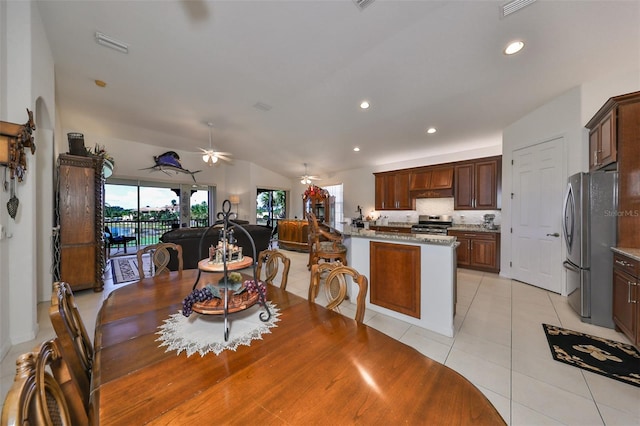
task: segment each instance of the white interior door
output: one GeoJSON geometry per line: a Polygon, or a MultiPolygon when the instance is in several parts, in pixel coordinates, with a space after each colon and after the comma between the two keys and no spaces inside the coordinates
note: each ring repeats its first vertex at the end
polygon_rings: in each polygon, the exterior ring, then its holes
{"type": "Polygon", "coordinates": [[[561,224],[562,220],[562,200],[565,183],[562,177],[563,137],[514,151],[513,157],[512,236],[512,278],[530,284],[558,293],[562,292],[561,224]]]}

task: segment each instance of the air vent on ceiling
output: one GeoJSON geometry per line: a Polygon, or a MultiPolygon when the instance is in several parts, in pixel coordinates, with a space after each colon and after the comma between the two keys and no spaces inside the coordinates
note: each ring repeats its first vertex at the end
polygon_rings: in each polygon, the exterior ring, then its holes
{"type": "Polygon", "coordinates": [[[353,1],[357,7],[361,10],[362,10],[375,1],[373,0],[353,0],[353,1]]]}
{"type": "Polygon", "coordinates": [[[501,12],[503,18],[535,2],[537,0],[513,0],[501,6],[501,12]]]}
{"type": "Polygon", "coordinates": [[[269,105],[265,103],[258,101],[252,106],[255,108],[262,111],[268,111],[272,109],[272,106],[269,105]]]}

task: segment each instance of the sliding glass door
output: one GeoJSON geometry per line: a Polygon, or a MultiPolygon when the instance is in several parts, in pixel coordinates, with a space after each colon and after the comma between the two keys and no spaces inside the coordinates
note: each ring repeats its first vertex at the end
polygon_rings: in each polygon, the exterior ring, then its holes
{"type": "Polygon", "coordinates": [[[113,236],[135,236],[138,246],[144,246],[157,243],[164,232],[179,227],[208,227],[212,216],[209,206],[215,205],[215,188],[206,186],[184,185],[178,185],[167,183],[118,180],[111,180],[105,186],[105,203],[104,210],[105,224],[113,236]]]}
{"type": "Polygon", "coordinates": [[[258,188],[257,192],[256,207],[256,223],[258,224],[270,226],[274,228],[277,226],[277,219],[286,218],[286,204],[287,198],[286,191],[282,190],[275,190],[258,188]]]}

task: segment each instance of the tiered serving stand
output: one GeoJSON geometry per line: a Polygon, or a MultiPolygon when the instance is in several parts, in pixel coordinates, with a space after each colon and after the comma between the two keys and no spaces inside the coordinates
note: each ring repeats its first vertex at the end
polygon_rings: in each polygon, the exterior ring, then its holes
{"type": "MultiPolygon", "coordinates": [[[[257,259],[255,244],[249,232],[231,219],[236,217],[236,213],[231,212],[231,204],[229,200],[224,200],[222,207],[222,211],[217,214],[218,220],[205,231],[200,239],[199,252],[203,253],[203,245],[207,235],[214,229],[222,234],[220,239],[223,243],[223,263],[211,263],[207,257],[198,262],[198,275],[192,289],[198,288],[202,273],[223,273],[223,278],[217,283],[211,284],[218,287],[223,297],[219,299],[215,298],[205,302],[201,302],[193,304],[193,311],[207,315],[224,315],[224,339],[228,342],[229,332],[229,314],[245,310],[259,302],[265,310],[259,314],[260,321],[267,322],[272,316],[266,302],[266,295],[258,284],[256,286],[258,293],[246,291],[236,294],[241,289],[243,284],[233,283],[229,281],[229,273],[252,266],[254,283],[258,283],[258,279],[254,259],[257,259]],[[228,262],[226,250],[231,229],[235,232],[240,231],[245,233],[251,243],[253,257],[244,256],[242,260],[228,262]],[[216,228],[219,224],[223,227],[216,228]]],[[[200,284],[201,288],[207,284],[200,284]]]]}

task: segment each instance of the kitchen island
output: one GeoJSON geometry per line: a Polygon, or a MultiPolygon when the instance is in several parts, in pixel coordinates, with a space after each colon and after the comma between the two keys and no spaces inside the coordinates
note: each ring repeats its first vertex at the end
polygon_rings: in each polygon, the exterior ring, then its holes
{"type": "MultiPolygon", "coordinates": [[[[452,337],[454,333],[453,319],[455,311],[456,277],[456,252],[457,242],[455,237],[438,235],[385,233],[362,229],[354,230],[346,226],[341,229],[347,249],[349,264],[369,279],[369,290],[366,302],[366,309],[384,314],[447,336],[452,337]]],[[[354,301],[358,291],[356,285],[350,285],[349,296],[354,301]]]]}

